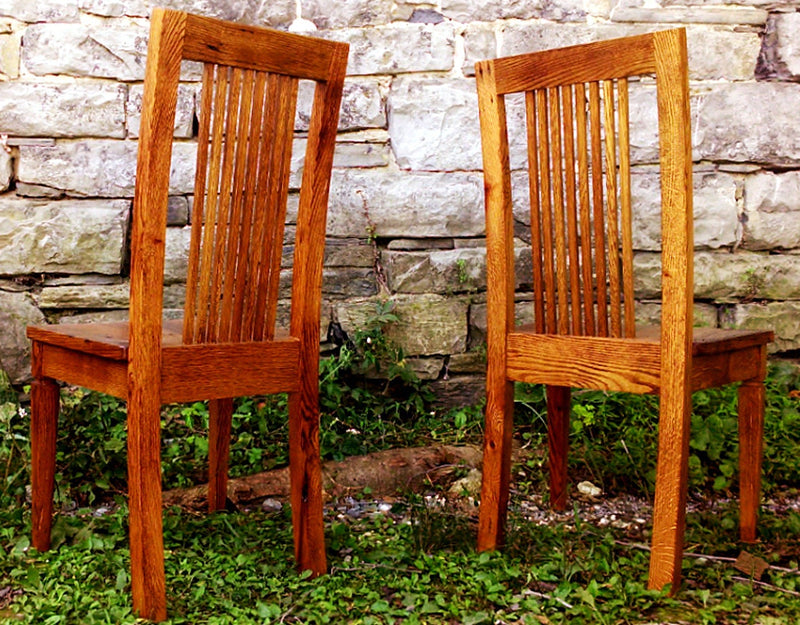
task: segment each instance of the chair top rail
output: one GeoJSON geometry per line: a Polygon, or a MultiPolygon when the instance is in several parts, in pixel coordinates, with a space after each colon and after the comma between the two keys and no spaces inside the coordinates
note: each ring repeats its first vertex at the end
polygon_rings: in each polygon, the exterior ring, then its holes
{"type": "Polygon", "coordinates": [[[168,9],[155,9],[154,12],[172,13],[180,15],[184,21],[185,33],[181,55],[184,59],[287,75],[315,81],[327,81],[333,70],[332,65],[341,61],[343,49],[347,49],[347,44],[243,24],[234,23],[168,9]]]}
{"type": "Polygon", "coordinates": [[[654,40],[658,33],[653,33],[624,38],[608,40],[564,48],[505,57],[476,63],[476,71],[479,77],[484,74],[493,75],[495,93],[500,94],[514,93],[564,85],[622,78],[656,72],[654,40]]]}

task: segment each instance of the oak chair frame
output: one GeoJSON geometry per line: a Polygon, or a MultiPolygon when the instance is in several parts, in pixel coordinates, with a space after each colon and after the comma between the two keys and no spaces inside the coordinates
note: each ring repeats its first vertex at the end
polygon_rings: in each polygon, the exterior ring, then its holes
{"type": "Polygon", "coordinates": [[[693,226],[691,132],[685,29],[674,30],[486,61],[476,63],[485,186],[487,253],[487,396],[483,475],[477,548],[494,549],[503,545],[509,493],[514,381],[539,383],[547,386],[550,489],[552,507],[564,509],[567,495],[566,469],[571,387],[660,394],[657,476],[649,582],[650,588],[679,587],[685,524],[691,396],[692,391],[739,381],[741,540],[754,542],[760,493],[766,344],[774,338],[771,332],[693,328],[693,226]],[[662,221],[662,318],[660,327],[635,328],[632,261],[628,78],[654,74],[656,78],[659,126],[662,221]],[[534,325],[516,327],[512,197],[505,95],[525,93],[533,259],[534,325]]]}
{"type": "Polygon", "coordinates": [[[32,488],[33,544],[40,552],[50,548],[59,392],[58,379],[126,399],[128,410],[128,470],[133,608],[143,617],[156,621],[166,619],[166,591],[163,552],[160,447],[160,408],[163,403],[210,400],[209,463],[209,508],[216,511],[225,505],[232,397],[288,391],[291,488],[295,553],[298,566],[318,574],[326,572],[319,448],[318,377],[322,267],[330,176],[349,45],[156,8],[151,17],[132,220],[129,323],[116,323],[28,327],[32,347],[32,488]],[[183,321],[162,321],[165,238],[173,128],[182,60],[202,62],[204,71],[187,293],[183,321]],[[300,192],[294,255],[289,335],[274,334],[298,79],[316,82],[300,192]]]}

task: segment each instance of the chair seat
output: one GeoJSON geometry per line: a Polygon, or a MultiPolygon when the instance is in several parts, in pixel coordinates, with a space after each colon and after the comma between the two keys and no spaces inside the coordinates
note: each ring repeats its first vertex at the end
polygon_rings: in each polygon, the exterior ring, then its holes
{"type": "MultiPolygon", "coordinates": [[[[774,333],[770,331],[730,329],[703,327],[693,327],[692,356],[698,356],[722,353],[764,345],[774,340],[774,333]]],[[[637,338],[660,341],[661,325],[647,325],[645,326],[637,326],[636,333],[637,338]]]]}

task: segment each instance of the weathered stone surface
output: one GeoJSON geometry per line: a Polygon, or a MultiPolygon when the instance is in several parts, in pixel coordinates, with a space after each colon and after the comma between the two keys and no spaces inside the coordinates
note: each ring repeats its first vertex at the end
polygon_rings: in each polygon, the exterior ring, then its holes
{"type": "Polygon", "coordinates": [[[745,180],[744,203],[745,207],[744,234],[744,244],[748,249],[765,250],[776,248],[789,249],[800,247],[800,172],[795,171],[777,174],[769,172],[762,172],[749,176],[745,180]]]}
{"type": "MultiPolygon", "coordinates": [[[[467,334],[467,304],[464,300],[427,294],[414,296],[400,295],[391,297],[395,304],[394,312],[400,320],[384,327],[385,334],[399,346],[409,356],[458,353],[465,351],[467,334]]],[[[345,330],[349,333],[366,326],[368,319],[375,314],[376,299],[371,299],[336,304],[336,313],[345,330]]]]}
{"type": "MultiPolygon", "coordinates": [[[[390,288],[393,292],[418,293],[434,292],[441,293],[471,292],[486,289],[486,248],[458,248],[451,250],[440,250],[425,252],[387,251],[382,255],[386,260],[387,275],[390,288]]],[[[531,284],[532,268],[530,247],[515,247],[516,272],[516,287],[531,284]]]]}
{"type": "Polygon", "coordinates": [[[455,374],[478,373],[485,373],[487,365],[487,358],[484,350],[475,350],[458,354],[452,354],[448,360],[447,365],[447,372],[455,374]]]}
{"type": "Polygon", "coordinates": [[[148,35],[145,25],[131,22],[124,27],[97,27],[80,24],[34,24],[25,31],[22,61],[28,71],[35,75],[58,74],[107,78],[130,81],[143,79],[148,35]]]}
{"type": "Polygon", "coordinates": [[[46,202],[0,197],[0,274],[9,275],[36,273],[91,273],[116,274],[120,272],[127,226],[129,202],[100,200],[46,202]]]}
{"type": "Polygon", "coordinates": [[[367,232],[368,225],[365,207],[375,228],[375,234],[380,237],[429,237],[480,236],[484,229],[482,181],[480,175],[464,173],[412,173],[377,170],[335,170],[332,181],[328,218],[328,236],[349,237],[363,237],[367,232]]]}
{"type": "Polygon", "coordinates": [[[461,375],[438,380],[432,382],[430,387],[435,397],[434,404],[445,409],[476,405],[485,399],[486,386],[484,376],[473,376],[461,375]]]}
{"type": "MultiPolygon", "coordinates": [[[[471,304],[470,309],[469,320],[470,328],[470,347],[474,348],[485,344],[486,340],[487,320],[487,306],[485,302],[471,304]]],[[[518,295],[515,305],[515,324],[520,325],[533,323],[534,319],[533,308],[533,303],[528,299],[520,299],[518,295]]],[[[529,293],[526,297],[530,297],[529,293]]]]}
{"type": "Polygon", "coordinates": [[[4,0],[0,7],[0,15],[14,18],[24,22],[42,22],[46,21],[59,22],[77,22],[79,18],[78,4],[76,0],[38,0],[34,1],[28,0],[4,0]]]}
{"type": "MultiPolygon", "coordinates": [[[[699,302],[695,302],[693,306],[693,327],[718,327],[718,309],[715,305],[699,302]]],[[[635,319],[637,324],[648,325],[660,325],[662,305],[657,302],[637,302],[635,309],[635,319]]]]}
{"type": "Polygon", "coordinates": [[[0,147],[0,193],[9,189],[13,173],[13,166],[11,153],[0,147]]]}
{"type": "Polygon", "coordinates": [[[173,196],[168,199],[167,218],[167,226],[185,226],[189,221],[189,203],[186,197],[180,196],[173,196]]]}
{"type": "Polygon", "coordinates": [[[138,17],[147,17],[150,12],[147,8],[142,0],[78,0],[79,8],[84,12],[105,17],[119,17],[123,16],[138,17]]]}
{"type": "MultiPolygon", "coordinates": [[[[174,137],[189,138],[193,136],[193,126],[195,111],[195,97],[200,95],[199,84],[179,84],[174,129],[174,137]]],[[[143,91],[143,84],[138,84],[129,86],[126,111],[127,115],[127,126],[128,136],[132,138],[138,138],[140,129],[143,91]]]]}
{"type": "Polygon", "coordinates": [[[324,260],[325,267],[373,267],[373,247],[365,238],[357,239],[342,239],[328,238],[326,241],[324,260]]]}
{"type": "MultiPolygon", "coordinates": [[[[368,297],[377,294],[378,288],[374,278],[372,268],[354,267],[325,267],[323,271],[322,292],[324,296],[335,299],[368,297]]],[[[290,296],[287,291],[286,296],[290,296]]]]}
{"type": "Polygon", "coordinates": [[[762,25],[766,22],[767,14],[765,10],[747,7],[722,7],[718,6],[696,7],[675,6],[661,7],[642,6],[641,0],[635,0],[634,3],[619,3],[611,12],[611,19],[618,22],[699,24],[762,25]]]}
{"type": "Polygon", "coordinates": [[[524,0],[489,0],[485,2],[473,2],[469,0],[443,0],[441,4],[441,11],[447,18],[466,23],[477,21],[491,21],[508,18],[528,19],[540,17],[547,2],[543,0],[528,1],[524,0]]]}
{"type": "MultiPolygon", "coordinates": [[[[737,232],[739,228],[738,210],[736,201],[737,183],[733,175],[721,173],[698,173],[693,176],[694,188],[694,240],[696,248],[716,248],[733,245],[738,241],[737,232]]],[[[634,248],[638,250],[659,250],[661,246],[661,197],[659,176],[655,173],[632,174],[631,181],[631,191],[633,210],[633,234],[634,248]]]]}
{"type": "Polygon", "coordinates": [[[774,50],[772,51],[773,71],[779,78],[794,80],[800,79],[800,48],[797,44],[800,33],[800,13],[794,12],[790,13],[777,13],[772,18],[773,31],[770,38],[774,44],[774,50]]]}
{"type": "Polygon", "coordinates": [[[496,58],[498,54],[497,32],[499,28],[496,24],[479,22],[469,24],[465,27],[463,35],[465,51],[465,56],[462,70],[466,76],[473,76],[475,72],[474,67],[475,63],[481,60],[496,58]]]}
{"type": "MultiPolygon", "coordinates": [[[[373,79],[356,78],[352,79],[348,78],[345,83],[343,92],[339,123],[339,131],[350,131],[367,128],[386,128],[385,102],[387,98],[382,94],[383,86],[381,81],[373,79]]],[[[303,131],[308,130],[313,99],[314,83],[307,81],[299,82],[296,129],[303,131]]]]}
{"type": "Polygon", "coordinates": [[[391,151],[388,145],[384,144],[365,142],[352,142],[346,141],[341,138],[337,143],[335,149],[333,166],[339,168],[361,168],[384,167],[389,164],[391,156],[391,151]]]}
{"type": "Polygon", "coordinates": [[[121,85],[114,85],[104,82],[52,83],[0,82],[0,132],[14,136],[57,137],[107,137],[122,138],[125,134],[125,88],[121,85]]]}
{"type": "Polygon", "coordinates": [[[720,85],[705,93],[700,94],[695,104],[697,115],[696,137],[695,142],[701,158],[712,160],[765,163],[776,165],[800,163],[800,134],[785,131],[795,125],[800,104],[800,84],[760,82],[756,83],[736,83],[720,85]]]}
{"type": "Polygon", "coordinates": [[[393,3],[389,0],[303,0],[302,5],[302,17],[311,20],[318,28],[324,29],[367,26],[385,24],[391,21],[393,3]]]}
{"type": "Polygon", "coordinates": [[[4,75],[7,79],[14,79],[19,78],[21,43],[21,31],[14,32],[9,27],[8,32],[0,33],[0,75],[4,75]]]}
{"type": "Polygon", "coordinates": [[[188,269],[188,260],[191,231],[190,227],[182,228],[167,228],[165,242],[165,257],[164,280],[165,284],[185,283],[188,269]]]}
{"type": "Polygon", "coordinates": [[[43,315],[38,309],[29,293],[12,293],[0,290],[0,334],[3,338],[0,342],[0,363],[13,383],[20,383],[28,381],[31,377],[30,372],[30,344],[26,335],[26,329],[27,325],[46,323],[43,315]]]}
{"type": "Polygon", "coordinates": [[[454,239],[444,238],[442,239],[394,239],[388,242],[387,247],[388,250],[397,250],[420,251],[436,249],[454,249],[454,239]]]}
{"type": "MultiPolygon", "coordinates": [[[[697,252],[694,257],[694,292],[696,298],[724,302],[730,302],[743,299],[800,299],[800,257],[793,255],[762,254],[740,251],[734,254],[724,253],[697,252]]],[[[638,297],[658,297],[660,292],[660,255],[643,253],[634,255],[635,289],[638,297]]]]}
{"type": "Polygon", "coordinates": [[[444,364],[444,357],[424,357],[420,358],[409,358],[405,360],[405,364],[410,370],[414,372],[419,379],[424,380],[436,380],[441,372],[444,364]]]}
{"type": "MultiPolygon", "coordinates": [[[[137,143],[133,142],[100,139],[94,140],[60,142],[52,146],[20,145],[20,159],[18,165],[18,178],[20,182],[59,190],[69,195],[103,197],[132,197],[134,193],[137,143]]],[[[192,142],[176,142],[173,148],[170,194],[187,194],[193,192],[196,157],[196,144],[192,142]]]]}
{"type": "Polygon", "coordinates": [[[129,284],[125,283],[108,285],[78,285],[44,288],[36,298],[37,303],[41,309],[102,309],[127,308],[129,304],[129,284]]]}
{"type": "Polygon", "coordinates": [[[768,346],[768,352],[773,353],[800,349],[800,302],[793,301],[762,304],[740,304],[729,310],[722,320],[723,327],[730,327],[746,329],[771,330],[775,332],[775,342],[768,346]]]}
{"type": "Polygon", "coordinates": [[[350,42],[348,69],[348,75],[392,74],[427,71],[447,71],[452,69],[454,60],[455,36],[452,24],[444,23],[438,25],[397,23],[389,25],[366,29],[345,29],[325,32],[320,34],[331,39],[350,42]]]}

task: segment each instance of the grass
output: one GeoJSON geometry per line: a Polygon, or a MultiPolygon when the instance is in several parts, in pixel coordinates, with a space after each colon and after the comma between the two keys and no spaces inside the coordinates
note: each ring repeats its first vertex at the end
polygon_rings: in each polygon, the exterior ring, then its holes
{"type": "MultiPolygon", "coordinates": [[[[708,556],[684,558],[684,585],[676,599],[645,589],[649,554],[638,545],[647,535],[632,537],[625,530],[590,525],[579,506],[568,522],[540,526],[520,516],[519,500],[543,490],[544,407],[541,388],[518,388],[517,434],[526,451],[514,473],[516,481],[507,547],[502,553],[478,554],[474,552],[474,508],[430,507],[421,496],[408,495],[386,512],[354,519],[331,510],[325,524],[330,574],[314,580],[293,570],[290,513],[239,512],[198,517],[175,508],[164,511],[169,623],[682,623],[800,623],[800,515],[788,507],[763,514],[760,524],[761,544],[748,549],[772,566],[757,584],[724,559],[738,556],[736,503],[725,503],[736,490],[735,389],[696,394],[691,467],[692,498],[720,502],[689,515],[686,550],[708,556]]],[[[10,391],[0,398],[0,623],[136,623],[130,609],[126,507],[124,495],[125,459],[124,406],[109,398],[77,390],[65,394],[58,449],[57,499],[68,511],[57,516],[51,552],[38,554],[29,544],[27,416],[10,391]]],[[[481,435],[479,408],[443,413],[427,409],[424,387],[403,378],[402,358],[393,357],[400,369],[390,383],[377,388],[363,384],[356,368],[365,360],[343,364],[346,353],[322,366],[323,454],[328,458],[392,447],[438,442],[478,443],[481,435]]],[[[646,497],[652,492],[656,405],[652,398],[596,393],[576,393],[572,421],[571,480],[590,479],[611,495],[627,492],[646,497]]],[[[797,501],[800,432],[797,370],[773,366],[769,377],[764,464],[766,497],[797,501]]],[[[236,407],[231,473],[240,474],[267,469],[286,461],[284,398],[242,400],[236,407]]],[[[205,478],[207,412],[202,404],[167,407],[162,418],[165,487],[183,486],[205,478]]]]}

